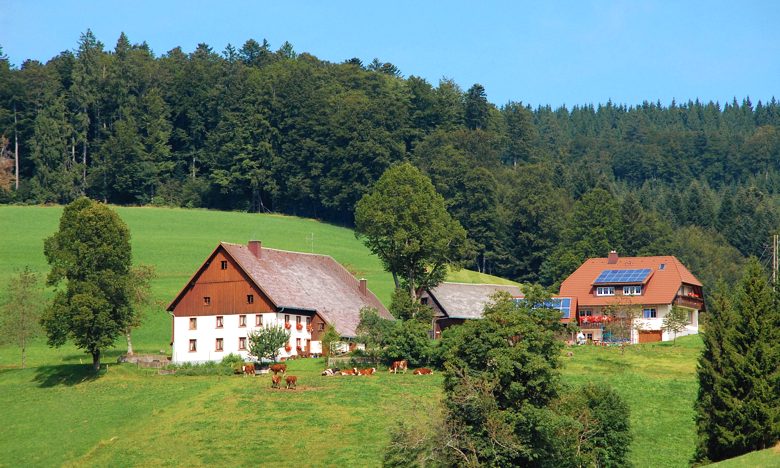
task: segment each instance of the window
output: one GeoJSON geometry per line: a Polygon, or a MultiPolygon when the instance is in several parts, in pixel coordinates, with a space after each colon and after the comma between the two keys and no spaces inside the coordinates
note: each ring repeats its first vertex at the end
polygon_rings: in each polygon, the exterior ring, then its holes
{"type": "Polygon", "coordinates": [[[296,316],[296,324],[301,324],[301,316],[296,316]]]}
{"type": "Polygon", "coordinates": [[[659,270],[664,270],[665,268],[665,263],[661,263],[659,266],[659,270]]]}
{"type": "Polygon", "coordinates": [[[257,314],[255,317],[255,326],[258,327],[262,326],[263,324],[262,316],[261,314],[257,314]]]}
{"type": "Polygon", "coordinates": [[[693,322],[694,313],[693,311],[689,311],[688,314],[688,323],[692,324],[693,322]]]}
{"type": "Polygon", "coordinates": [[[647,319],[650,318],[657,318],[656,309],[652,308],[645,308],[647,309],[643,309],[643,318],[647,319]]]}
{"type": "Polygon", "coordinates": [[[591,333],[587,333],[586,335],[586,339],[590,341],[594,340],[593,339],[593,334],[591,333]]]}
{"type": "Polygon", "coordinates": [[[238,342],[238,349],[241,350],[246,350],[246,337],[239,337],[238,342]]]}
{"type": "Polygon", "coordinates": [[[318,326],[319,331],[324,331],[325,325],[325,324],[326,323],[322,322],[320,323],[319,324],[319,328],[318,326]]]}
{"type": "Polygon", "coordinates": [[[246,327],[246,315],[239,315],[239,327],[246,327]]]}
{"type": "Polygon", "coordinates": [[[197,350],[197,340],[193,339],[190,339],[189,342],[189,352],[196,352],[197,350]]]}
{"type": "Polygon", "coordinates": [[[605,286],[601,287],[597,287],[596,290],[596,295],[599,296],[612,296],[615,294],[613,286],[605,286]]]}
{"type": "Polygon", "coordinates": [[[631,285],[629,286],[624,286],[623,289],[623,294],[626,295],[641,295],[642,293],[642,286],[640,285],[631,285]]]}
{"type": "Polygon", "coordinates": [[[296,348],[299,349],[301,348],[301,338],[296,338],[296,348]]]}
{"type": "Polygon", "coordinates": [[[428,298],[426,297],[424,297],[420,299],[421,304],[423,305],[427,305],[428,303],[428,298]]]}
{"type": "Polygon", "coordinates": [[[221,268],[222,270],[226,270],[228,266],[228,262],[224,260],[222,261],[221,262],[221,268]]]}
{"type": "Polygon", "coordinates": [[[204,296],[203,299],[203,303],[205,306],[209,306],[211,303],[211,298],[208,296],[204,296]]]}
{"type": "Polygon", "coordinates": [[[254,298],[253,294],[248,294],[247,297],[247,304],[253,304],[254,300],[254,298]]]}
{"type": "Polygon", "coordinates": [[[290,320],[290,316],[285,314],[284,319],[285,324],[289,324],[290,320]]]}
{"type": "Polygon", "coordinates": [[[216,328],[223,328],[223,316],[217,316],[216,319],[216,328]]]}
{"type": "Polygon", "coordinates": [[[223,338],[216,338],[215,351],[219,352],[223,351],[223,338]]]}
{"type": "Polygon", "coordinates": [[[308,328],[311,324],[311,318],[309,317],[306,318],[306,324],[308,328]]]}
{"type": "Polygon", "coordinates": [[[592,310],[580,310],[579,312],[579,316],[582,317],[587,316],[591,316],[593,315],[592,310]]]}
{"type": "Polygon", "coordinates": [[[192,330],[196,330],[197,328],[197,318],[193,317],[189,319],[189,329],[192,330]]]}

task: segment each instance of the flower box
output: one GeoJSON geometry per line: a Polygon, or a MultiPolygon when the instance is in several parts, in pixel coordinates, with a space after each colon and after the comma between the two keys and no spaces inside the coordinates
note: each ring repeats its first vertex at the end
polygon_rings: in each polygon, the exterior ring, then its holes
{"type": "Polygon", "coordinates": [[[301,331],[303,329],[303,325],[301,323],[297,323],[296,326],[296,330],[301,331]]]}
{"type": "Polygon", "coordinates": [[[287,321],[284,325],[285,329],[289,329],[288,330],[291,328],[291,324],[288,322],[287,321]]]}
{"type": "Polygon", "coordinates": [[[286,345],[284,349],[285,349],[286,352],[290,352],[292,348],[290,345],[286,345]]]}

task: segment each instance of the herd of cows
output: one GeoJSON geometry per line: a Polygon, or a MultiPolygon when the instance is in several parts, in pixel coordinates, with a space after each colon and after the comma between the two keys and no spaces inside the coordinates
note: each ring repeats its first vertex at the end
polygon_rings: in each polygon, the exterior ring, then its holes
{"type": "MultiPolygon", "coordinates": [[[[297,376],[291,375],[286,375],[287,365],[282,363],[277,363],[269,366],[269,371],[273,373],[271,383],[271,388],[277,389],[281,388],[281,378],[285,377],[286,390],[295,389],[297,385],[297,376]]],[[[354,367],[350,369],[329,368],[324,370],[321,374],[323,376],[336,376],[340,375],[363,376],[368,376],[376,373],[378,369],[372,368],[358,369],[354,367]]],[[[407,360],[394,361],[387,371],[397,374],[400,371],[404,373],[408,370],[408,363],[407,360]]],[[[243,364],[242,372],[246,375],[256,375],[254,363],[243,364]]],[[[413,371],[413,375],[429,375],[434,372],[428,368],[418,368],[413,371]]]]}

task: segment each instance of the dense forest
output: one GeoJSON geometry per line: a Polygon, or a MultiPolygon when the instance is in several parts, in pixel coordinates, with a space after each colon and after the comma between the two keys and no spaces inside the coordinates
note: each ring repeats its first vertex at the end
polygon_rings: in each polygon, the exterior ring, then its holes
{"type": "Polygon", "coordinates": [[[647,103],[632,107],[610,103],[557,108],[510,102],[499,107],[489,102],[484,88],[476,83],[464,92],[452,79],[433,84],[412,75],[405,78],[394,65],[376,59],[367,65],[355,58],[339,63],[323,61],[308,53],[296,53],[288,42],[275,50],[265,41],[249,40],[239,48],[228,45],[220,54],[204,43],[189,54],[177,48],[157,56],[146,43],[132,44],[123,33],[110,51],[89,30],[82,35],[75,50],[63,52],[44,64],[30,59],[17,67],[0,54],[0,203],[68,203],[82,194],[114,204],[147,204],[288,213],[351,226],[355,204],[390,165],[409,160],[428,175],[474,243],[468,267],[520,281],[534,281],[554,286],[586,257],[603,256],[612,248],[623,254],[676,254],[710,287],[720,276],[732,281],[746,256],[766,257],[771,234],[777,232],[780,191],[780,103],[753,103],[747,98],[722,105],[713,102],[647,103]]]}

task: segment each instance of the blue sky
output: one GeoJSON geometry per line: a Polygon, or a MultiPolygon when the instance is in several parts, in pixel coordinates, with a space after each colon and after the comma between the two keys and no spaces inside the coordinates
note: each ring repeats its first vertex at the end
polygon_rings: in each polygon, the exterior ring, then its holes
{"type": "Polygon", "coordinates": [[[63,50],[75,48],[80,34],[89,27],[110,50],[123,30],[133,43],[146,41],[158,56],[178,45],[190,53],[200,41],[221,52],[229,42],[239,48],[248,38],[267,39],[275,50],[287,39],[298,52],[305,51],[335,63],[356,56],[368,64],[374,57],[393,63],[406,75],[419,75],[435,85],[441,77],[452,78],[465,89],[477,82],[485,86],[489,100],[500,106],[511,100],[551,106],[612,102],[630,104],[659,100],[664,104],[691,99],[726,101],[747,96],[754,102],[780,96],[780,2],[774,1],[640,1],[500,2],[397,0],[383,2],[359,1],[253,1],[217,2],[169,0],[98,1],[0,0],[0,46],[17,67],[26,59],[47,60],[63,50]]]}

